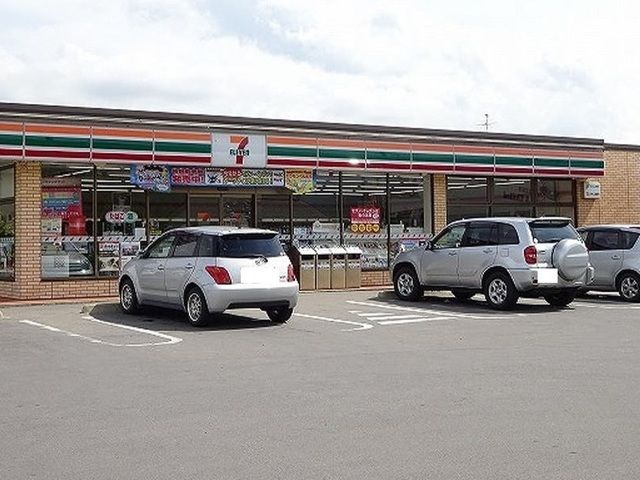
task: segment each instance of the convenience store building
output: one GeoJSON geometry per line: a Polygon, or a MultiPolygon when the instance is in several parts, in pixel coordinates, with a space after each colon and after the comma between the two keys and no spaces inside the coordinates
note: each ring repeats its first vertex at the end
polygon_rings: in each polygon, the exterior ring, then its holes
{"type": "Polygon", "coordinates": [[[363,286],[388,284],[388,265],[398,251],[419,246],[449,221],[478,216],[526,216],[561,215],[573,218],[576,224],[638,221],[638,148],[630,145],[609,145],[598,139],[488,133],[88,108],[0,103],[0,297],[26,299],[116,296],[119,268],[143,246],[169,228],[192,225],[224,225],[253,226],[277,230],[285,246],[358,246],[362,250],[363,286]]]}

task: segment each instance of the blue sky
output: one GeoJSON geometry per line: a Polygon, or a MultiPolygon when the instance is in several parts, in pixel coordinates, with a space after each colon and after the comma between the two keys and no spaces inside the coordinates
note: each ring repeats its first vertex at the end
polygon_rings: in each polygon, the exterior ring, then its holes
{"type": "Polygon", "coordinates": [[[221,1],[191,0],[56,0],[1,0],[0,5],[0,100],[299,119],[475,130],[489,112],[493,131],[599,137],[611,142],[640,143],[639,85],[640,77],[640,31],[636,24],[640,9],[633,1],[410,1],[335,1],[251,0],[221,1]]]}

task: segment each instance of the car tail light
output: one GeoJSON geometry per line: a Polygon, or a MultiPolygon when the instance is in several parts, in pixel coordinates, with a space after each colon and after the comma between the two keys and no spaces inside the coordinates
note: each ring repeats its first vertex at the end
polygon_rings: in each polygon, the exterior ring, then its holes
{"type": "Polygon", "coordinates": [[[538,263],[537,262],[537,250],[535,246],[529,246],[524,249],[524,254],[525,262],[530,265],[538,263]]]}
{"type": "Polygon", "coordinates": [[[205,269],[210,276],[212,277],[216,284],[223,285],[228,285],[232,283],[231,278],[229,272],[225,268],[216,266],[206,266],[205,269]]]}
{"type": "Polygon", "coordinates": [[[294,265],[290,264],[288,265],[287,278],[287,282],[295,282],[296,280],[296,278],[293,266],[294,265]]]}

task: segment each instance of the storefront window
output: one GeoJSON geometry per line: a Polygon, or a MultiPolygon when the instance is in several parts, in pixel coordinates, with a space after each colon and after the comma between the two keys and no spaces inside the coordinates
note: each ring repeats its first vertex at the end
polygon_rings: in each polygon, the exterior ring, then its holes
{"type": "Polygon", "coordinates": [[[294,224],[294,243],[300,245],[333,246],[338,245],[340,240],[339,207],[338,201],[339,193],[338,172],[317,172],[316,183],[316,189],[312,193],[294,196],[293,220],[294,224]]]}
{"type": "Polygon", "coordinates": [[[547,216],[562,216],[575,219],[574,190],[574,181],[569,179],[546,179],[502,178],[473,178],[448,176],[447,181],[448,187],[447,204],[448,222],[465,218],[473,218],[489,216],[509,216],[524,217],[547,216]],[[468,193],[476,189],[483,192],[480,196],[468,193]]]}
{"type": "Polygon", "coordinates": [[[257,227],[276,231],[281,234],[281,240],[286,240],[289,236],[289,231],[290,225],[289,221],[290,211],[290,194],[266,194],[264,195],[258,195],[257,204],[258,209],[257,216],[258,222],[257,227]]]}
{"type": "Polygon", "coordinates": [[[136,187],[131,185],[129,167],[99,165],[96,171],[96,196],[97,200],[95,230],[98,255],[97,262],[97,271],[99,276],[104,277],[117,276],[120,270],[146,243],[145,221],[146,215],[146,207],[145,192],[136,187]]]}
{"type": "Polygon", "coordinates": [[[14,175],[14,170],[13,166],[4,167],[0,166],[0,280],[6,280],[14,278],[15,260],[14,236],[15,230],[14,175]]]}
{"type": "Polygon", "coordinates": [[[254,209],[253,196],[246,194],[231,194],[222,196],[223,208],[223,214],[222,225],[240,227],[249,227],[254,225],[254,209]]]}
{"type": "Polygon", "coordinates": [[[95,258],[93,231],[92,199],[93,183],[93,165],[43,164],[42,169],[41,191],[42,195],[41,218],[42,251],[41,264],[41,273],[43,279],[69,278],[93,276],[95,272],[94,262],[95,258]]]}
{"type": "Polygon", "coordinates": [[[220,225],[220,195],[209,195],[191,194],[189,198],[190,204],[190,225],[193,226],[220,225]]]}
{"type": "Polygon", "coordinates": [[[187,194],[179,192],[169,192],[165,193],[155,192],[149,192],[150,214],[149,222],[150,230],[150,235],[153,237],[157,236],[170,229],[187,226],[187,194]]]}

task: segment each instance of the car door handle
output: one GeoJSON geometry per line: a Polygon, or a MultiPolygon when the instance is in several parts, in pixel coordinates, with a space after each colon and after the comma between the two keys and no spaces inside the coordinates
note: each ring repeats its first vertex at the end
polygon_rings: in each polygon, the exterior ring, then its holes
{"type": "Polygon", "coordinates": [[[162,271],[165,269],[164,265],[158,265],[157,270],[162,271]]]}
{"type": "Polygon", "coordinates": [[[621,257],[618,255],[613,255],[612,254],[611,259],[616,260],[620,260],[621,257]]]}
{"type": "Polygon", "coordinates": [[[488,254],[492,253],[493,251],[493,249],[486,248],[488,249],[484,249],[483,252],[483,253],[488,254]]]}
{"type": "Polygon", "coordinates": [[[452,252],[448,252],[449,257],[450,256],[454,256],[457,255],[457,252],[451,251],[452,252]]]}
{"type": "Polygon", "coordinates": [[[190,270],[194,268],[194,265],[190,264],[189,264],[184,267],[184,268],[188,270],[190,270]]]}

